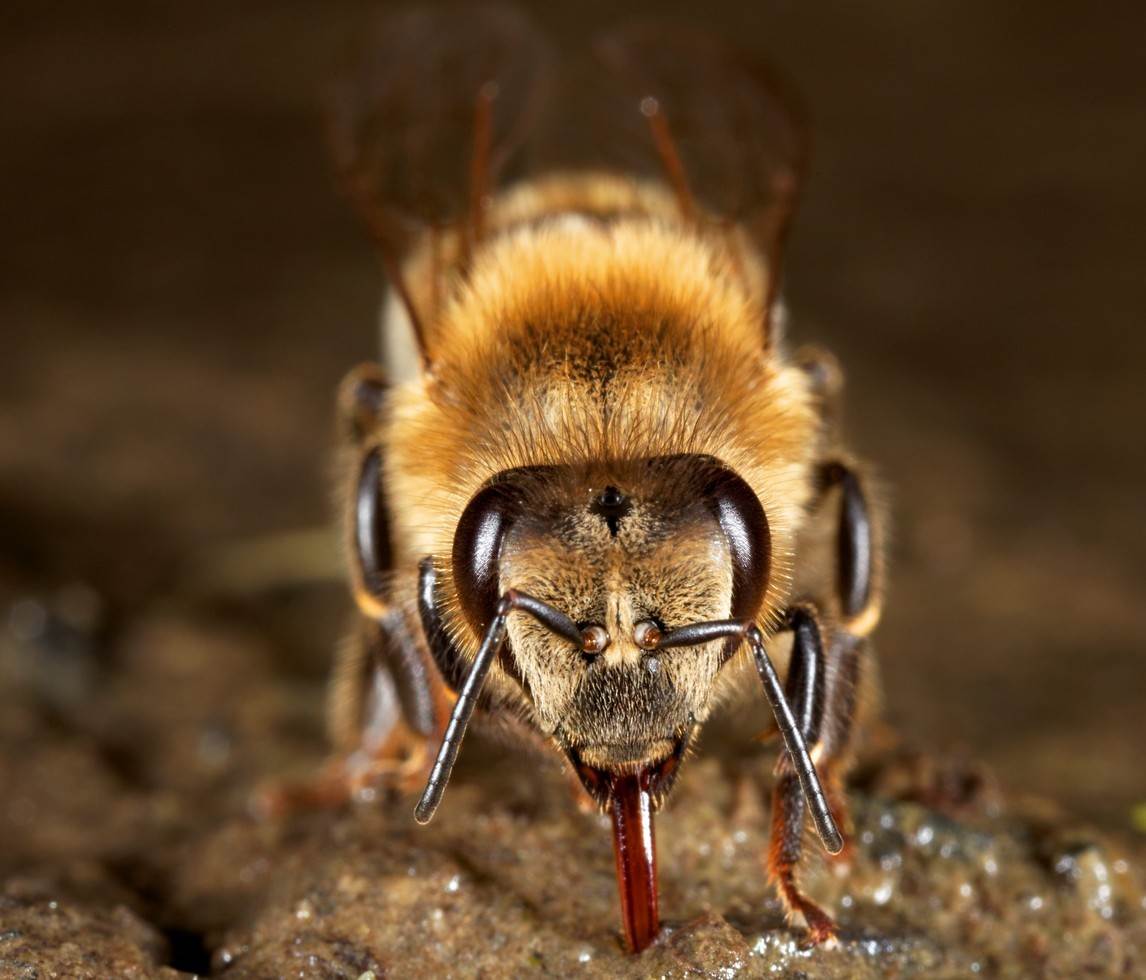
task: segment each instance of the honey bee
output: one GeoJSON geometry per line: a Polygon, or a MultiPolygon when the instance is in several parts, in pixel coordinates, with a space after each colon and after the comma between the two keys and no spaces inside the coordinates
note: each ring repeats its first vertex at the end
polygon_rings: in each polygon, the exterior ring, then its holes
{"type": "Polygon", "coordinates": [[[389,286],[384,328],[387,369],[367,364],[350,373],[339,396],[346,457],[347,551],[360,622],[333,675],[331,719],[340,752],[314,791],[338,799],[380,781],[409,788],[426,782],[414,816],[425,824],[437,809],[472,715],[555,749],[591,801],[612,816],[623,922],[629,947],[639,953],[660,927],[652,818],[672,789],[697,732],[728,691],[758,676],[783,743],[775,775],[768,871],[788,912],[816,943],[835,939],[834,919],[801,890],[797,876],[808,813],[827,851],[841,852],[847,824],[844,781],[872,676],[865,642],[879,619],[882,588],[880,515],[862,470],[840,444],[838,367],[828,354],[786,348],[779,290],[784,242],[806,167],[804,116],[787,88],[748,54],[705,34],[649,24],[627,25],[600,38],[582,60],[559,62],[526,18],[509,7],[461,7],[390,14],[337,89],[330,129],[340,179],[378,246],[389,286]]]}

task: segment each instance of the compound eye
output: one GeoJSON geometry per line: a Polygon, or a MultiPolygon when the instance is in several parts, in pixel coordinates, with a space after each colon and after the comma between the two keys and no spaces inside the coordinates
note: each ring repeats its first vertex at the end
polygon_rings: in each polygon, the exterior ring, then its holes
{"type": "Polygon", "coordinates": [[[728,544],[733,569],[732,619],[746,619],[756,616],[766,592],[770,574],[771,544],[768,520],[756,494],[741,477],[729,470],[721,468],[705,490],[728,544]]]}
{"type": "Polygon", "coordinates": [[[637,622],[634,628],[634,639],[638,647],[649,652],[658,648],[662,639],[662,631],[658,624],[650,620],[637,622]]]}
{"type": "Polygon", "coordinates": [[[594,656],[603,652],[608,646],[610,642],[610,636],[603,626],[592,624],[581,629],[582,643],[582,652],[587,655],[594,656]]]}
{"type": "Polygon", "coordinates": [[[517,497],[513,484],[499,483],[484,487],[472,498],[462,515],[455,533],[452,551],[452,565],[455,585],[462,610],[467,620],[479,636],[483,635],[494,615],[499,597],[499,572],[498,563],[502,542],[518,510],[517,497]]]}

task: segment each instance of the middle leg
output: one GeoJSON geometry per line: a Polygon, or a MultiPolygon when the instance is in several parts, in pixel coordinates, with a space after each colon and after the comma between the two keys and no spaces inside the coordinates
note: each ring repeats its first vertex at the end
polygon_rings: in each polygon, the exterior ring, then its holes
{"type": "Polygon", "coordinates": [[[258,794],[255,803],[257,811],[271,815],[297,809],[338,806],[383,785],[410,790],[422,781],[432,760],[430,750],[441,735],[450,709],[450,697],[429,655],[416,638],[417,627],[408,621],[403,605],[394,602],[390,523],[378,426],[385,406],[385,379],[374,365],[362,365],[350,373],[340,389],[339,416],[346,454],[354,466],[345,484],[344,518],[352,593],[359,612],[352,635],[338,648],[329,688],[328,725],[334,752],[320,770],[304,782],[277,785],[258,794]]]}
{"type": "MultiPolygon", "coordinates": [[[[820,477],[825,494],[835,490],[835,571],[833,612],[834,627],[826,638],[826,685],[825,708],[817,764],[837,823],[851,836],[843,779],[854,758],[857,727],[867,706],[874,682],[868,639],[880,619],[884,585],[884,575],[879,508],[874,505],[865,476],[853,465],[839,458],[823,464],[820,477]]],[[[851,841],[839,857],[847,862],[851,852],[851,841]]]]}
{"type": "MultiPolygon", "coordinates": [[[[806,810],[806,800],[789,755],[785,749],[777,762],[773,792],[770,843],[767,858],[768,872],[790,917],[799,914],[806,923],[812,943],[818,944],[834,940],[836,927],[831,915],[803,893],[796,874],[802,857],[806,810]]],[[[813,759],[817,762],[822,749],[821,737],[826,699],[826,663],[818,618],[814,607],[806,603],[793,606],[787,612],[784,625],[794,637],[785,693],[813,759]]]]}

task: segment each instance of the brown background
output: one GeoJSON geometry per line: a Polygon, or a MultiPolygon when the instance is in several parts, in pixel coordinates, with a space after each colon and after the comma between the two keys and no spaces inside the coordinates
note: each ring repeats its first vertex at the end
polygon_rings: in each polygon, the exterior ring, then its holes
{"type": "MultiPolygon", "coordinates": [[[[789,262],[795,337],[830,344],[849,368],[849,424],[860,452],[877,461],[893,495],[895,522],[893,588],[880,640],[888,719],[924,745],[965,750],[993,765],[1007,785],[1057,796],[1083,812],[1126,826],[1132,802],[1146,798],[1139,757],[1146,740],[1143,465],[1142,316],[1146,309],[1146,90],[1141,52],[1146,6],[1095,4],[1068,14],[1038,3],[735,4],[704,4],[704,20],[772,56],[799,84],[814,111],[816,151],[813,176],[789,262]]],[[[331,188],[316,119],[322,83],[367,6],[301,3],[55,4],[9,13],[0,56],[4,228],[0,273],[0,587],[5,598],[75,580],[90,582],[123,614],[165,592],[190,557],[236,537],[313,525],[327,516],[330,395],[343,370],[374,352],[379,275],[363,238],[331,188]]],[[[537,7],[555,33],[571,40],[609,22],[615,4],[537,7]]],[[[342,621],[316,624],[317,644],[333,643],[342,621]]]]}

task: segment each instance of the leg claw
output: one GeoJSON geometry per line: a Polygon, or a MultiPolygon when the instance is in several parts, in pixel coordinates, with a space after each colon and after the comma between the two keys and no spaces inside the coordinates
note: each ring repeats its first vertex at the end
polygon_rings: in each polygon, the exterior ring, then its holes
{"type": "Polygon", "coordinates": [[[836,949],[840,946],[837,928],[834,922],[822,913],[822,917],[816,916],[809,918],[805,916],[808,921],[808,947],[816,947],[828,950],[836,949]]]}

